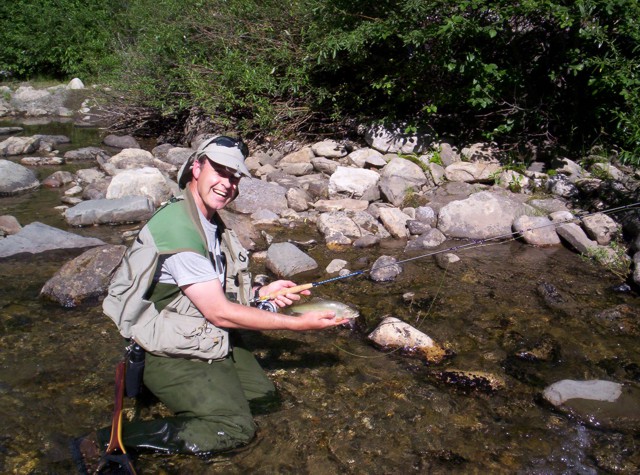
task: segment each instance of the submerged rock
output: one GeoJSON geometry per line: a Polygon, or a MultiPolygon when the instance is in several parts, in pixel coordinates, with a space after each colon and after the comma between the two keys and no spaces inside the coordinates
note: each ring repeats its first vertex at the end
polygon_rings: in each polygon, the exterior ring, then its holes
{"type": "Polygon", "coordinates": [[[490,373],[477,371],[470,371],[454,369],[448,369],[446,370],[438,371],[431,373],[437,379],[449,385],[451,385],[465,392],[470,392],[475,391],[487,393],[492,393],[505,388],[506,384],[504,380],[498,376],[490,373]]]}
{"type": "Polygon", "coordinates": [[[578,419],[585,424],[599,428],[622,431],[637,432],[640,428],[640,388],[630,385],[623,385],[615,382],[600,380],[579,381],[566,379],[554,383],[546,388],[542,394],[544,400],[556,407],[560,411],[578,419]]]}
{"type": "Polygon", "coordinates": [[[25,253],[35,254],[51,250],[64,249],[84,248],[97,246],[106,244],[101,240],[96,238],[88,238],[64,231],[38,222],[35,222],[25,226],[17,233],[0,240],[0,258],[25,253]]]}

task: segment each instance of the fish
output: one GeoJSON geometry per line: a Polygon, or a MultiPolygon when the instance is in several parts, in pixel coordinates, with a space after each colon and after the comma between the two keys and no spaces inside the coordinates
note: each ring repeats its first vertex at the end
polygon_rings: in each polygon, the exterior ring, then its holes
{"type": "Polygon", "coordinates": [[[327,300],[319,298],[315,298],[307,302],[294,305],[285,309],[284,312],[290,315],[300,315],[300,314],[312,311],[333,311],[337,318],[350,320],[358,317],[359,313],[356,309],[339,301],[327,300]]]}

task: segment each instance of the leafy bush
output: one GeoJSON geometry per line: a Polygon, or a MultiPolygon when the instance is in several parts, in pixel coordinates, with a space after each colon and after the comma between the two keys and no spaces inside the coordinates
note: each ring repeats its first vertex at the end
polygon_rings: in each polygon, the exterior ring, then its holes
{"type": "Polygon", "coordinates": [[[310,71],[315,85],[323,91],[322,104],[338,114],[357,112],[363,116],[391,121],[410,120],[420,129],[433,124],[441,132],[453,135],[523,143],[530,140],[560,142],[581,151],[598,142],[614,142],[626,150],[626,159],[634,160],[640,155],[640,100],[638,50],[640,43],[640,7],[635,0],[582,0],[575,2],[544,0],[514,2],[499,0],[425,1],[407,0],[369,2],[360,0],[327,0],[318,4],[311,27],[308,48],[317,63],[310,71]]]}
{"type": "Polygon", "coordinates": [[[92,76],[113,65],[113,57],[108,52],[113,33],[115,15],[121,10],[121,2],[117,1],[101,0],[82,2],[78,0],[12,0],[0,3],[0,69],[4,76],[12,76],[19,79],[27,79],[38,76],[66,79],[73,76],[92,76]]]}

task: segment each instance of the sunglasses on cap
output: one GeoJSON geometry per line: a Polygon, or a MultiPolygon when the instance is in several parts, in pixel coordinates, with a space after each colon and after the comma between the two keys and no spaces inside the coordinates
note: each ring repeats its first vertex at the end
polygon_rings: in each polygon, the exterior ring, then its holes
{"type": "Polygon", "coordinates": [[[231,148],[236,148],[240,150],[240,151],[246,160],[249,153],[248,146],[240,139],[235,139],[228,136],[219,136],[204,141],[198,148],[198,154],[206,154],[206,148],[211,145],[214,145],[231,148]]]}

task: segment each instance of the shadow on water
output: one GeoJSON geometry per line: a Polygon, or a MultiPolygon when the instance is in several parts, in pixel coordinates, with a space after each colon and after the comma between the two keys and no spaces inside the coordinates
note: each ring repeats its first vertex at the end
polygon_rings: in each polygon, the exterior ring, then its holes
{"type": "MultiPolygon", "coordinates": [[[[563,248],[539,249],[511,242],[460,252],[461,261],[443,271],[431,257],[406,263],[399,278],[394,283],[373,283],[365,277],[355,277],[315,288],[314,295],[350,303],[362,312],[356,328],[304,333],[276,332],[251,334],[249,341],[282,395],[283,406],[273,412],[256,416],[259,427],[258,438],[246,448],[205,460],[181,456],[143,455],[136,463],[142,473],[328,473],[575,473],[632,472],[640,466],[637,434],[601,431],[578,423],[538,402],[541,389],[560,379],[604,379],[638,385],[640,356],[636,333],[615,331],[596,315],[605,310],[626,303],[638,315],[637,295],[613,292],[616,278],[563,248]],[[406,320],[448,348],[454,356],[436,366],[396,353],[386,354],[369,344],[366,335],[387,314],[406,320]],[[433,377],[443,368],[487,372],[504,380],[504,388],[493,393],[462,391],[433,377]],[[546,305],[537,287],[544,282],[552,284],[563,298],[563,305],[546,305]],[[546,347],[545,359],[522,359],[523,351],[534,351],[546,347]],[[415,292],[413,302],[405,303],[403,293],[415,292]]],[[[72,473],[67,440],[107,424],[111,417],[114,369],[124,346],[113,325],[97,307],[62,309],[39,301],[39,290],[63,263],[79,253],[58,252],[0,260],[0,471],[4,473],[72,473]]],[[[0,199],[0,214],[14,214],[23,225],[38,220],[67,230],[58,210],[60,191],[42,190],[31,194],[0,199]]],[[[364,251],[329,252],[321,244],[307,251],[323,268],[336,256],[349,262],[351,270],[368,269],[381,253],[410,258],[392,245],[364,251]]],[[[119,244],[123,226],[71,230],[119,244]]],[[[126,401],[126,416],[163,414],[160,404],[135,411],[133,401],[126,401]]],[[[321,270],[304,277],[310,282],[328,278],[321,270]]],[[[311,229],[295,231],[319,239],[311,229]]]]}

